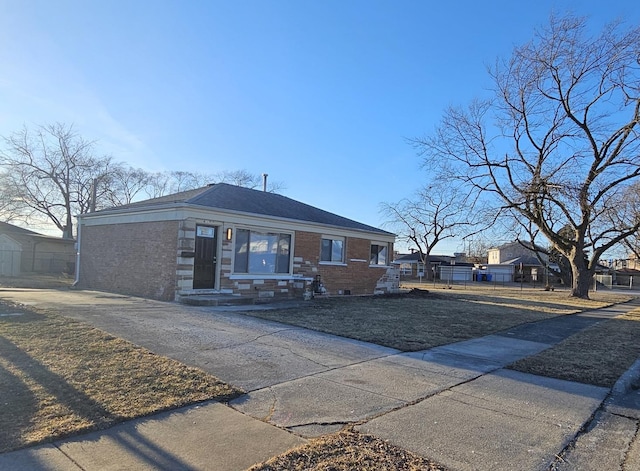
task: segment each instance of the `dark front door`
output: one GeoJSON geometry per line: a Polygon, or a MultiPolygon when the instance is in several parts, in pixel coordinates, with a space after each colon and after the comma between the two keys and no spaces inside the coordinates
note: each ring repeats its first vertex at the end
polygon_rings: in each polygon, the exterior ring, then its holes
{"type": "Polygon", "coordinates": [[[217,243],[217,231],[216,227],[204,226],[196,226],[196,232],[194,270],[193,289],[215,289],[215,284],[216,263],[217,243]]]}

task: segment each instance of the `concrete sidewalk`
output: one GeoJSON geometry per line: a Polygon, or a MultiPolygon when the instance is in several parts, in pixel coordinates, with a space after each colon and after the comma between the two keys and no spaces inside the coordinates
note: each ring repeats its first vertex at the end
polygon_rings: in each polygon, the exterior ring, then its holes
{"type": "Polygon", "coordinates": [[[242,470],[305,442],[303,439],[285,431],[243,415],[220,403],[210,402],[123,423],[106,430],[0,455],[0,470],[23,471],[49,470],[54,471],[115,470],[210,470],[215,471],[242,470]]]}
{"type": "MultiPolygon", "coordinates": [[[[601,407],[610,389],[525,374],[503,369],[505,365],[543,350],[582,329],[636,307],[636,303],[521,326],[502,333],[419,352],[408,353],[209,308],[196,308],[96,292],[0,289],[0,298],[46,309],[79,319],[161,354],[201,368],[249,392],[226,406],[214,403],[129,422],[103,432],[0,455],[0,469],[167,469],[242,470],[320,434],[336,431],[349,423],[359,423],[358,428],[455,469],[501,469],[546,470],[557,462],[571,470],[584,454],[579,445],[588,435],[581,435],[573,452],[557,458],[596,413],[620,417],[601,407]]],[[[618,403],[606,407],[626,407],[638,414],[637,404],[629,402],[632,373],[625,386],[619,386],[618,403]]],[[[634,449],[635,437],[627,436],[627,449],[634,449]]],[[[607,451],[613,464],[615,452],[607,451]]]]}

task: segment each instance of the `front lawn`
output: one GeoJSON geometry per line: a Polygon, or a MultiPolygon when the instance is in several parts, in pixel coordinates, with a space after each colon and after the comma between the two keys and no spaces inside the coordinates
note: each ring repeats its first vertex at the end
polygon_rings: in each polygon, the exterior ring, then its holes
{"type": "Polygon", "coordinates": [[[591,301],[569,298],[566,292],[525,291],[500,289],[494,290],[415,290],[400,296],[336,297],[316,298],[302,308],[256,311],[250,311],[249,315],[390,347],[405,351],[415,351],[492,334],[521,324],[606,306],[629,299],[628,297],[596,293],[591,301]]]}
{"type": "Polygon", "coordinates": [[[223,400],[236,396],[241,392],[223,383],[209,374],[156,354],[80,322],[51,314],[39,314],[0,302],[0,452],[6,451],[75,434],[109,427],[119,422],[202,401],[214,399],[223,400]]]}

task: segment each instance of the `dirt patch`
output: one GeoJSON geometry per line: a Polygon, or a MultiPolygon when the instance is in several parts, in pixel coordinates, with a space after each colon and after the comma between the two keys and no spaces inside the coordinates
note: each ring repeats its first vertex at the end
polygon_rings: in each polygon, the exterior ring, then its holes
{"type": "Polygon", "coordinates": [[[447,471],[444,467],[372,436],[359,433],[351,429],[313,440],[308,444],[290,451],[261,464],[252,467],[249,471],[351,471],[355,469],[362,470],[391,471],[447,471]]]}
{"type": "Polygon", "coordinates": [[[401,299],[405,298],[418,299],[438,299],[443,297],[435,292],[424,289],[416,288],[412,288],[407,291],[403,291],[395,293],[387,293],[378,295],[379,298],[384,299],[401,299]]]}
{"type": "Polygon", "coordinates": [[[23,274],[14,277],[0,276],[0,287],[7,288],[20,288],[43,289],[70,289],[74,281],[74,277],[71,275],[62,273],[60,274],[23,274]]]}

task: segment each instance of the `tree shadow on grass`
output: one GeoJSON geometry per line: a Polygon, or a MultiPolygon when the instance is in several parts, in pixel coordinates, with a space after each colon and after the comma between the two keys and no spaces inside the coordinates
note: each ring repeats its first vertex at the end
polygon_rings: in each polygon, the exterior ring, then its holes
{"type": "MultiPolygon", "coordinates": [[[[123,418],[110,412],[105,407],[71,384],[63,377],[52,371],[4,337],[0,336],[0,429],[0,454],[39,443],[49,442],[73,435],[104,429],[124,420],[123,418]],[[53,401],[61,406],[57,408],[61,413],[58,417],[41,417],[43,394],[35,391],[38,386],[53,398],[47,402],[53,401]],[[30,430],[34,431],[46,427],[51,431],[40,439],[29,440],[24,437],[30,430]],[[67,424],[73,416],[83,422],[75,426],[67,424]],[[67,425],[56,429],[56,420],[67,425]]],[[[125,424],[108,434],[117,445],[117,448],[126,454],[135,456],[134,461],[148,464],[158,469],[193,470],[186,462],[137,432],[135,424],[131,426],[125,424]]],[[[96,432],[80,439],[97,442],[101,439],[102,433],[96,432]]],[[[38,461],[37,455],[19,458],[22,464],[25,459],[38,461]]],[[[5,455],[10,463],[11,456],[5,455]]]]}
{"type": "Polygon", "coordinates": [[[51,429],[50,436],[37,441],[48,441],[80,432],[104,428],[124,419],[107,410],[104,406],[73,386],[63,377],[52,371],[4,337],[0,335],[0,356],[6,367],[1,369],[2,385],[3,397],[9,398],[13,408],[8,410],[2,405],[0,421],[5,439],[0,442],[0,452],[6,451],[29,444],[24,442],[24,434],[27,428],[47,427],[51,429]],[[65,411],[58,417],[39,418],[42,398],[36,397],[36,391],[28,385],[30,381],[41,387],[43,391],[52,396],[54,401],[61,406],[58,410],[65,411]],[[90,425],[69,426],[68,422],[74,414],[90,425]],[[58,429],[56,422],[65,424],[58,429]],[[10,367],[15,372],[9,372],[6,368],[10,367]]]}
{"type": "MultiPolygon", "coordinates": [[[[38,406],[36,399],[26,383],[20,378],[1,365],[0,365],[0,452],[12,449],[22,445],[22,433],[31,426],[31,419],[38,406]]],[[[1,349],[0,353],[5,353],[1,349]]]]}

